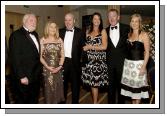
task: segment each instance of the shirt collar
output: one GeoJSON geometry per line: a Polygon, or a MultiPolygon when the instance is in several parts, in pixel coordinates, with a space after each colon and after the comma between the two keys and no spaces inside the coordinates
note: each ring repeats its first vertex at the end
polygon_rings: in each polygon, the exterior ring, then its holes
{"type": "MultiPolygon", "coordinates": [[[[119,23],[118,23],[114,26],[117,26],[117,29],[119,29],[119,23]]],[[[113,27],[115,27],[110,25],[110,30],[112,26],[113,27]]]]}
{"type": "Polygon", "coordinates": [[[24,25],[23,28],[27,31],[29,31],[28,28],[27,29],[24,25]]]}

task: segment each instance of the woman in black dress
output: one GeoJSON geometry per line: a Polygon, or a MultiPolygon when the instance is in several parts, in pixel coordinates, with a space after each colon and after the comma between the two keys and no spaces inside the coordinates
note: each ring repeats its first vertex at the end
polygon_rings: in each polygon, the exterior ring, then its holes
{"type": "Polygon", "coordinates": [[[128,56],[125,60],[124,62],[124,66],[121,83],[122,84],[121,93],[122,95],[130,97],[132,99],[132,103],[135,104],[139,104],[141,100],[141,98],[149,98],[148,90],[148,86],[146,70],[146,66],[149,58],[149,52],[150,46],[149,37],[147,33],[143,31],[142,30],[141,20],[142,21],[140,14],[135,14],[131,16],[130,26],[131,28],[127,42],[128,42],[128,56]]]}
{"type": "Polygon", "coordinates": [[[82,69],[82,74],[81,78],[84,84],[85,84],[91,87],[92,95],[93,99],[93,103],[96,104],[98,99],[98,88],[101,87],[108,85],[107,64],[106,66],[106,53],[105,51],[107,47],[107,36],[106,32],[103,28],[102,19],[100,14],[98,13],[94,13],[92,16],[92,22],[90,28],[87,32],[86,37],[86,46],[83,47],[84,51],[87,51],[88,62],[87,63],[82,69]]]}

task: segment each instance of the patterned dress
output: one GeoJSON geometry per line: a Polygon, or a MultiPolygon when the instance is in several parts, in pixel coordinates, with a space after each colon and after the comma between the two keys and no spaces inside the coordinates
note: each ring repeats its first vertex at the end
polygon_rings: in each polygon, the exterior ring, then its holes
{"type": "Polygon", "coordinates": [[[142,65],[144,61],[144,46],[143,42],[139,41],[130,42],[128,39],[128,46],[129,50],[128,51],[129,53],[128,58],[125,59],[124,64],[123,72],[122,76],[121,85],[122,85],[121,92],[122,95],[130,97],[133,99],[149,98],[148,90],[149,88],[147,80],[147,74],[142,75],[144,76],[139,76],[139,72],[142,65]]]}
{"type": "MultiPolygon", "coordinates": [[[[82,74],[81,78],[83,82],[84,85],[87,85],[93,87],[102,87],[108,85],[108,75],[107,71],[106,56],[106,52],[104,51],[88,50],[87,53],[88,60],[87,65],[86,63],[84,67],[82,67],[82,74]]],[[[86,40],[86,44],[97,45],[101,45],[102,43],[102,37],[100,33],[99,35],[95,36],[97,37],[91,38],[89,35],[86,40]]]]}
{"type": "MultiPolygon", "coordinates": [[[[47,104],[55,104],[60,102],[64,100],[63,83],[62,71],[57,72],[59,73],[54,74],[52,73],[44,67],[43,68],[44,84],[44,89],[45,99],[47,104]]],[[[42,55],[44,59],[49,66],[58,67],[59,65],[59,61],[61,57],[61,43],[45,43],[47,44],[43,44],[44,50],[42,55]]]]}

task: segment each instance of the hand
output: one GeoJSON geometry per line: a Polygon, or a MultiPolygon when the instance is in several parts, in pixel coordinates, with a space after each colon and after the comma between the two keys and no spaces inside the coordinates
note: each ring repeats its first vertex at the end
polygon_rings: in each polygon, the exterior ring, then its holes
{"type": "Polygon", "coordinates": [[[146,72],[146,68],[143,67],[140,69],[139,76],[143,76],[146,72]]]}
{"type": "Polygon", "coordinates": [[[87,46],[84,46],[83,49],[85,51],[89,50],[88,49],[87,46]]]}
{"type": "Polygon", "coordinates": [[[29,81],[27,77],[24,77],[20,79],[21,83],[21,84],[28,85],[29,83],[29,81]]]}
{"type": "Polygon", "coordinates": [[[56,73],[60,71],[62,67],[63,66],[58,66],[60,67],[55,68],[53,72],[51,73],[56,73]]]}
{"type": "Polygon", "coordinates": [[[54,72],[55,68],[56,67],[48,66],[47,68],[52,74],[54,72]]]}
{"type": "Polygon", "coordinates": [[[87,44],[87,45],[83,47],[83,50],[86,51],[91,49],[92,47],[92,46],[87,44]]]}

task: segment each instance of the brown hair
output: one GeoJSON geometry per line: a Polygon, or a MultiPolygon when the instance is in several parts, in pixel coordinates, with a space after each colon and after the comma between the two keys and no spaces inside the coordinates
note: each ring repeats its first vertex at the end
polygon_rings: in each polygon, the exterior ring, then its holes
{"type": "Polygon", "coordinates": [[[59,29],[57,25],[54,21],[48,21],[45,26],[44,31],[44,38],[47,38],[49,35],[49,27],[53,22],[56,26],[56,32],[54,36],[56,37],[54,38],[59,38],[59,29]]]}
{"type": "MultiPolygon", "coordinates": [[[[131,21],[133,17],[137,17],[139,20],[139,30],[138,34],[140,34],[143,29],[142,28],[142,18],[140,14],[133,14],[131,17],[131,21]]],[[[133,32],[133,30],[130,25],[130,31],[128,36],[131,37],[131,36],[133,32]]]]}
{"type": "Polygon", "coordinates": [[[98,16],[100,20],[100,24],[98,30],[99,28],[99,32],[100,34],[103,28],[103,23],[102,18],[100,13],[96,12],[92,14],[91,19],[90,29],[88,33],[91,33],[93,30],[93,19],[96,14],[98,16]]]}

